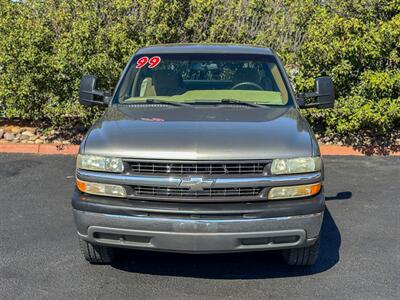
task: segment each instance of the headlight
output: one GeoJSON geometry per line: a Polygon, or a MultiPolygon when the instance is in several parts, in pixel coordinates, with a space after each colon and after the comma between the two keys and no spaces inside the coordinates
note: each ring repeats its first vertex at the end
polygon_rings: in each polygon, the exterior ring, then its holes
{"type": "Polygon", "coordinates": [[[271,188],[268,194],[268,199],[273,200],[283,199],[296,198],[311,196],[316,194],[320,192],[321,187],[321,183],[317,183],[313,184],[292,186],[277,187],[271,188]]]}
{"type": "Polygon", "coordinates": [[[280,159],[274,159],[272,163],[271,169],[271,173],[274,175],[288,174],[305,173],[311,172],[320,171],[322,162],[320,157],[301,157],[303,158],[280,159]]]}
{"type": "Polygon", "coordinates": [[[113,172],[118,173],[122,173],[124,168],[122,160],[119,158],[106,157],[90,155],[83,155],[79,154],[77,158],[77,168],[81,169],[97,171],[113,172]]]}
{"type": "Polygon", "coordinates": [[[126,191],[124,187],[117,185],[106,184],[90,182],[82,181],[83,180],[76,179],[76,185],[78,189],[82,192],[90,194],[105,196],[117,197],[124,198],[126,197],[126,191]]]}

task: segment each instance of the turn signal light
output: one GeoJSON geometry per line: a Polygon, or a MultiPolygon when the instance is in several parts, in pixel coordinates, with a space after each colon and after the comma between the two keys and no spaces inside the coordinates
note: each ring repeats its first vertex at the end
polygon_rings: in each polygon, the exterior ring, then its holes
{"type": "Polygon", "coordinates": [[[123,186],[107,184],[98,183],[83,181],[79,179],[76,179],[76,185],[79,190],[84,193],[97,195],[115,197],[125,198],[126,196],[126,191],[124,187],[123,186]]]}
{"type": "Polygon", "coordinates": [[[319,193],[321,189],[321,184],[320,182],[318,183],[305,185],[291,186],[277,187],[271,188],[271,189],[268,194],[268,199],[273,200],[283,199],[298,198],[311,196],[315,195],[319,193]]]}

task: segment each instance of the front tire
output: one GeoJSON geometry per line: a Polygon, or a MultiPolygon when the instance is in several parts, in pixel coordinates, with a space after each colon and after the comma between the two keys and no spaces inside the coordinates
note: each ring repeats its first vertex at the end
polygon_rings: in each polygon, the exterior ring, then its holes
{"type": "Polygon", "coordinates": [[[79,237],[79,242],[81,251],[83,255],[88,262],[92,264],[109,264],[113,262],[114,258],[114,249],[109,247],[97,245],[92,244],[80,238],[79,237]]]}
{"type": "Polygon", "coordinates": [[[314,244],[308,247],[296,248],[282,250],[282,253],[284,261],[289,265],[298,266],[310,266],[314,264],[317,260],[319,254],[320,244],[320,239],[318,236],[318,238],[314,244]]]}

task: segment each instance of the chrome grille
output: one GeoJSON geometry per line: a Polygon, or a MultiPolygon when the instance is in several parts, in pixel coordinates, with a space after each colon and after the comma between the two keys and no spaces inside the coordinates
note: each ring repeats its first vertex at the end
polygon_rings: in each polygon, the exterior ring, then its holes
{"type": "Polygon", "coordinates": [[[255,197],[260,195],[262,188],[258,187],[227,188],[212,188],[206,189],[199,191],[193,191],[189,189],[183,188],[151,187],[153,186],[132,186],[133,193],[132,197],[144,197],[179,198],[206,198],[229,197],[255,197]]]}
{"type": "Polygon", "coordinates": [[[184,175],[193,174],[214,175],[218,175],[259,174],[266,174],[267,170],[268,162],[251,162],[229,163],[186,163],[181,162],[177,163],[159,162],[152,162],[134,161],[129,163],[131,168],[131,172],[137,174],[153,174],[184,175]]]}

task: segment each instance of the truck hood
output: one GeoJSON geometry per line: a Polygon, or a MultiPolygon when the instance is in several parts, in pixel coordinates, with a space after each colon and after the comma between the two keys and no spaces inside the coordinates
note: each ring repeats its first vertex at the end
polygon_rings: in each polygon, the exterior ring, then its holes
{"type": "Polygon", "coordinates": [[[81,147],[81,153],[129,158],[178,160],[234,160],[249,159],[253,160],[317,155],[319,150],[312,132],[307,122],[300,114],[296,108],[290,107],[278,107],[256,108],[238,106],[204,107],[163,107],[159,105],[125,105],[109,107],[103,117],[98,120],[88,133],[81,147]]]}

